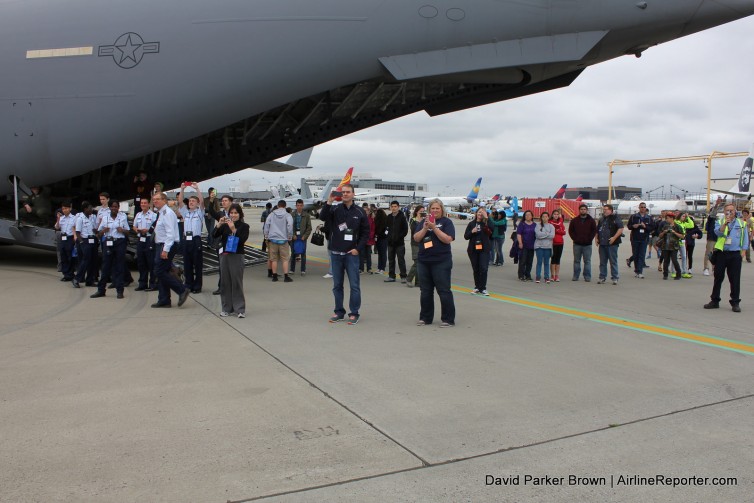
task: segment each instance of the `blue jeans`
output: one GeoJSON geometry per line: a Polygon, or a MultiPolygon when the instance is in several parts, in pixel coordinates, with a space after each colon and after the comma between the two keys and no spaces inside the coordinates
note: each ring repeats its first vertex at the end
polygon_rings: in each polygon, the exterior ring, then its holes
{"type": "Polygon", "coordinates": [[[504,237],[493,238],[493,251],[490,252],[495,254],[494,260],[490,260],[495,264],[499,265],[503,265],[504,261],[503,246],[505,238],[504,237]]]}
{"type": "Polygon", "coordinates": [[[452,259],[441,262],[428,264],[421,262],[417,262],[417,270],[419,279],[420,291],[420,313],[419,318],[427,324],[432,324],[434,316],[434,290],[436,290],[440,299],[441,311],[441,321],[446,323],[455,324],[455,309],[453,295],[451,289],[451,279],[452,259]]]}
{"type": "Polygon", "coordinates": [[[552,249],[548,248],[536,248],[535,251],[537,260],[536,267],[536,278],[537,280],[541,279],[542,275],[542,268],[544,268],[544,276],[545,280],[550,280],[550,259],[552,255],[552,249]]]}
{"type": "Polygon", "coordinates": [[[573,270],[573,278],[577,280],[581,273],[581,262],[583,257],[584,267],[583,276],[585,280],[591,280],[591,267],[592,245],[585,245],[573,244],[574,263],[573,270]]]}
{"type": "Polygon", "coordinates": [[[619,280],[618,255],[618,245],[599,245],[599,252],[600,259],[599,268],[599,275],[600,279],[607,279],[607,265],[609,260],[610,266],[611,280],[619,280]]]}
{"type": "Polygon", "coordinates": [[[344,317],[346,313],[343,303],[344,299],[344,274],[348,274],[350,292],[349,303],[349,315],[358,315],[361,303],[359,268],[360,262],[360,257],[349,253],[345,255],[331,253],[333,276],[333,293],[335,301],[335,307],[334,312],[336,316],[344,317]]]}
{"type": "Polygon", "coordinates": [[[647,249],[648,244],[646,240],[637,241],[631,240],[633,256],[632,260],[634,264],[634,272],[637,274],[642,274],[644,269],[647,267],[645,260],[647,249]]]}
{"type": "Polygon", "coordinates": [[[684,274],[688,273],[687,248],[686,250],[685,241],[680,244],[679,252],[681,260],[681,270],[680,272],[684,274]]]}

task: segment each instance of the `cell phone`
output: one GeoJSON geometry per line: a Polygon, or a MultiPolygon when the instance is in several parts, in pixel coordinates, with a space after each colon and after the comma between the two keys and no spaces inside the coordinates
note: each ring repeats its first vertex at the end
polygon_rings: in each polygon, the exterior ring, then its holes
{"type": "Polygon", "coordinates": [[[184,181],[184,185],[186,186],[190,186],[195,182],[188,181],[184,181]]]}
{"type": "Polygon", "coordinates": [[[430,213],[427,218],[430,223],[435,223],[435,219],[434,215],[430,213]]]}

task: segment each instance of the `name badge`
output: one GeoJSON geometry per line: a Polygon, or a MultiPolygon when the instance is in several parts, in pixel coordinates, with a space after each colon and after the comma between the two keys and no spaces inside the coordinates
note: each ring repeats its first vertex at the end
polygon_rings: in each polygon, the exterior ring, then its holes
{"type": "Polygon", "coordinates": [[[353,241],[353,235],[351,234],[345,234],[344,237],[344,241],[353,241]]]}
{"type": "Polygon", "coordinates": [[[185,233],[185,236],[188,238],[192,238],[193,236],[193,232],[189,231],[185,233]]]}
{"type": "Polygon", "coordinates": [[[433,242],[430,240],[424,242],[424,249],[429,249],[433,247],[433,242]]]}
{"type": "Polygon", "coordinates": [[[224,252],[224,248],[222,247],[221,247],[218,249],[218,253],[221,254],[225,253],[224,252]]]}
{"type": "Polygon", "coordinates": [[[143,236],[139,238],[139,241],[143,243],[146,242],[147,242],[147,238],[143,236]]]}
{"type": "Polygon", "coordinates": [[[299,229],[297,232],[296,230],[296,235],[299,236],[301,235],[301,231],[299,229]]]}
{"type": "Polygon", "coordinates": [[[89,244],[95,244],[95,240],[93,238],[89,238],[88,241],[89,244]]]}
{"type": "Polygon", "coordinates": [[[725,243],[725,244],[730,245],[732,244],[732,239],[733,238],[730,237],[726,238],[725,243]]]}
{"type": "Polygon", "coordinates": [[[68,236],[64,234],[60,236],[62,241],[67,241],[68,237],[68,236]]]}
{"type": "Polygon", "coordinates": [[[135,202],[138,202],[136,203],[140,202],[141,198],[140,197],[136,197],[135,200],[135,202]]]}
{"type": "Polygon", "coordinates": [[[483,248],[483,247],[482,243],[478,243],[475,245],[475,249],[478,250],[482,250],[483,248]]]}
{"type": "Polygon", "coordinates": [[[106,239],[106,246],[111,247],[115,244],[114,243],[113,238],[110,237],[106,239]]]}
{"type": "Polygon", "coordinates": [[[639,233],[642,233],[642,235],[645,231],[645,229],[641,228],[643,229],[639,229],[639,233]]]}
{"type": "Polygon", "coordinates": [[[389,232],[389,231],[387,228],[385,231],[385,235],[387,236],[389,232]]]}
{"type": "Polygon", "coordinates": [[[344,223],[343,223],[339,225],[338,228],[341,231],[346,231],[347,227],[348,226],[344,223]]]}

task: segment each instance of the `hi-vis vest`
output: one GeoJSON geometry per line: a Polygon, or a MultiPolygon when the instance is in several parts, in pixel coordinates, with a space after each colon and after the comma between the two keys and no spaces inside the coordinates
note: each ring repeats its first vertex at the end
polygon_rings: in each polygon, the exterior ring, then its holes
{"type": "MultiPolygon", "coordinates": [[[[729,226],[727,226],[722,237],[718,237],[714,248],[723,252],[725,241],[729,232],[729,226]]],[[[740,249],[743,250],[744,249],[745,225],[742,219],[737,218],[734,220],[738,222],[741,230],[740,233],[740,249]]],[[[721,227],[725,223],[725,219],[721,218],[718,223],[721,227]]]]}

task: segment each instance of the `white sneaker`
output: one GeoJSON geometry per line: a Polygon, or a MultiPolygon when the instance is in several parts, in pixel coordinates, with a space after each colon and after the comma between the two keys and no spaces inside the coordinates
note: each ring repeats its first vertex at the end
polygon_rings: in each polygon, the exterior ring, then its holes
{"type": "Polygon", "coordinates": [[[480,293],[480,291],[476,288],[471,291],[472,296],[473,295],[476,295],[480,293]]]}
{"type": "Polygon", "coordinates": [[[300,276],[302,276],[302,277],[306,275],[306,272],[305,271],[301,271],[300,276]]]}
{"type": "Polygon", "coordinates": [[[245,318],[245,316],[246,318],[245,313],[238,313],[238,318],[245,318]]]}
{"type": "Polygon", "coordinates": [[[642,274],[637,274],[636,277],[640,279],[644,279],[644,275],[642,274]]]}
{"type": "Polygon", "coordinates": [[[710,274],[709,270],[708,269],[704,269],[703,271],[703,275],[705,276],[709,276],[710,274]]]}
{"type": "Polygon", "coordinates": [[[324,275],[323,274],[323,278],[332,278],[333,276],[332,274],[328,273],[324,275]]]}
{"type": "Polygon", "coordinates": [[[490,295],[487,290],[482,290],[481,293],[484,296],[488,296],[490,295]]]}
{"type": "Polygon", "coordinates": [[[222,317],[228,317],[229,315],[229,313],[225,312],[221,312],[220,315],[222,317]]]}

